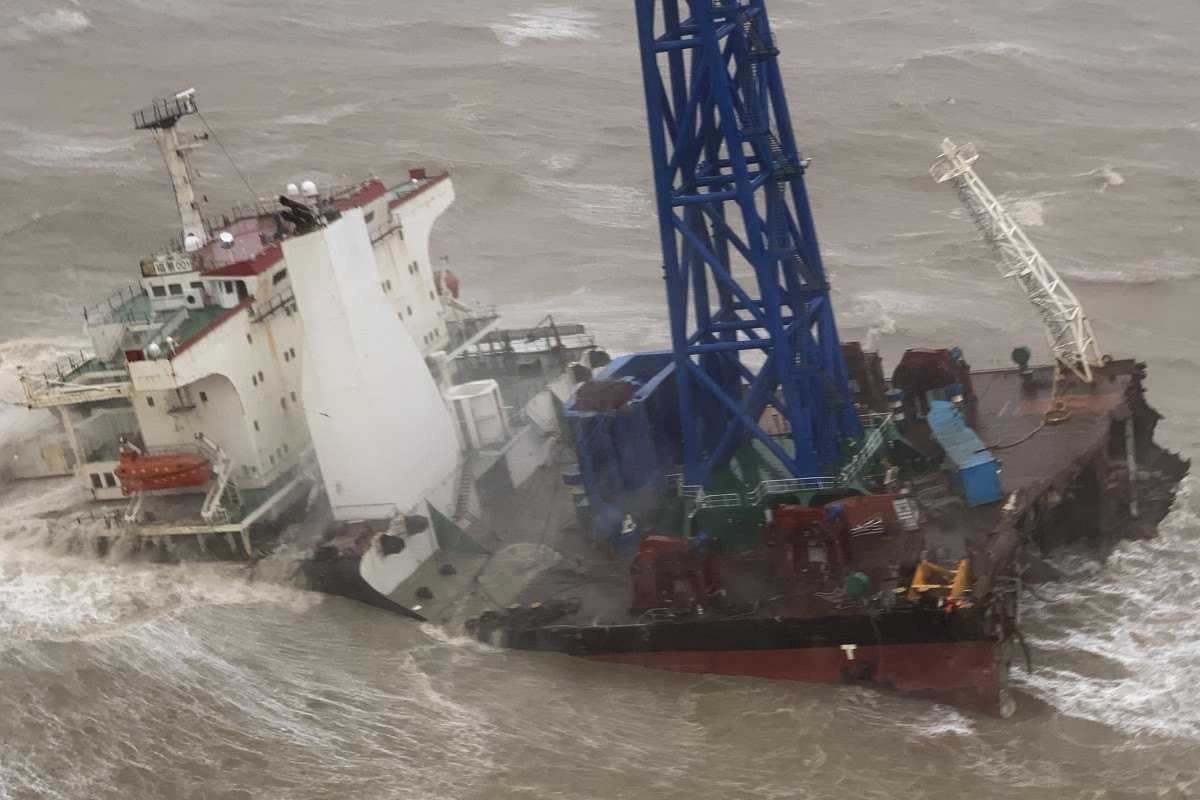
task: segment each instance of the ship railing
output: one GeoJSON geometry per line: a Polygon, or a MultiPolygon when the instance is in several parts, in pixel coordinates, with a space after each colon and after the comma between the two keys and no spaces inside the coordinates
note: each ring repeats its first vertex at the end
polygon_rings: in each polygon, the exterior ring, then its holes
{"type": "Polygon", "coordinates": [[[709,494],[701,492],[699,496],[695,499],[695,506],[697,509],[710,508],[722,508],[743,507],[743,502],[742,494],[737,493],[717,493],[709,494]]]}
{"type": "Polygon", "coordinates": [[[192,94],[183,94],[174,97],[154,100],[151,105],[132,113],[135,129],[142,129],[171,126],[180,118],[187,115],[197,113],[197,109],[192,94]]]}
{"type": "Polygon", "coordinates": [[[196,454],[208,457],[208,453],[201,447],[193,442],[183,442],[175,444],[157,445],[142,448],[145,454],[150,455],[162,455],[182,453],[196,454]]]}
{"type": "Polygon", "coordinates": [[[75,353],[71,353],[57,359],[49,369],[43,371],[42,375],[47,384],[56,382],[61,383],[66,382],[73,377],[89,370],[88,366],[96,360],[82,349],[75,353]],[[52,377],[57,376],[57,381],[52,377]]]}
{"type": "MultiPolygon", "coordinates": [[[[82,350],[58,358],[49,368],[42,371],[40,375],[40,383],[47,388],[72,385],[80,378],[90,373],[123,372],[123,364],[116,362],[105,362],[82,350]]],[[[27,382],[38,381],[36,376],[24,373],[21,378],[27,382]]]]}
{"type": "Polygon", "coordinates": [[[857,479],[869,464],[873,461],[888,439],[894,422],[894,415],[888,414],[879,424],[870,431],[863,441],[862,445],[840,473],[839,477],[843,483],[848,483],[857,479]]]}
{"type": "Polygon", "coordinates": [[[286,309],[295,310],[297,305],[292,287],[287,287],[272,295],[263,303],[252,303],[250,307],[250,315],[253,322],[260,322],[286,309]]]}
{"type": "Polygon", "coordinates": [[[677,493],[680,497],[694,500],[704,493],[704,487],[695,485],[695,483],[683,483],[683,473],[672,473],[664,476],[664,484],[667,491],[677,493]]]}
{"type": "Polygon", "coordinates": [[[103,300],[90,306],[85,306],[83,312],[85,322],[92,324],[102,324],[116,320],[121,308],[136,297],[143,293],[140,284],[134,283],[121,288],[103,300]]]}
{"type": "Polygon", "coordinates": [[[894,413],[886,412],[867,412],[859,415],[861,423],[864,429],[878,428],[886,423],[893,421],[894,413]]]}
{"type": "Polygon", "coordinates": [[[761,504],[768,496],[790,494],[836,488],[843,484],[838,477],[824,476],[798,478],[776,479],[761,482],[750,496],[755,505],[761,504]]]}
{"type": "Polygon", "coordinates": [[[224,210],[218,215],[204,215],[203,220],[208,231],[217,231],[240,220],[265,216],[272,216],[280,211],[280,207],[277,201],[272,198],[258,198],[253,202],[236,204],[224,210]]]}
{"type": "MultiPolygon", "coordinates": [[[[886,412],[868,412],[859,414],[860,423],[865,430],[878,427],[886,420],[890,419],[891,414],[886,412]]],[[[765,426],[773,436],[787,436],[793,431],[788,420],[779,413],[770,419],[769,427],[765,426]]]]}
{"type": "MultiPolygon", "coordinates": [[[[402,231],[404,227],[402,222],[395,222],[371,237],[371,243],[376,244],[397,231],[402,231]]],[[[402,235],[400,239],[404,239],[402,235]]]]}

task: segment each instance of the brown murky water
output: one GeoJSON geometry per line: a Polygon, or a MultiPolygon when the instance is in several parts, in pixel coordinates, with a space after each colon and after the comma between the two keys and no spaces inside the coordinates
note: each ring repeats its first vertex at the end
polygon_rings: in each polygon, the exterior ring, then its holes
{"type": "MultiPolygon", "coordinates": [[[[1125,544],[1104,564],[1084,552],[1059,557],[1073,579],[1027,598],[1026,635],[1034,643],[1036,672],[1023,677],[1018,717],[1002,722],[857,689],[671,675],[489,650],[434,629],[246,576],[235,566],[162,567],[75,559],[47,547],[36,514],[72,500],[70,484],[0,484],[0,798],[378,798],[807,797],[1190,798],[1200,793],[1200,486],[1191,478],[1157,541],[1125,544]]],[[[512,322],[534,322],[548,311],[587,322],[615,351],[661,345],[666,340],[630,2],[465,1],[5,0],[0,18],[0,449],[46,422],[17,405],[16,364],[46,362],[80,343],[81,305],[133,280],[136,260],[173,230],[169,190],[153,147],[132,131],[127,113],[156,96],[195,86],[205,115],[261,194],[301,177],[340,182],[371,170],[395,178],[411,165],[452,168],[460,199],[435,232],[434,255],[447,255],[471,297],[504,305],[512,322]]],[[[771,0],[795,115],[845,338],[869,338],[890,358],[917,341],[961,345],[976,365],[1002,364],[1014,345],[1042,343],[1022,299],[1002,283],[951,192],[925,175],[942,135],[975,140],[985,154],[979,168],[1086,303],[1105,349],[1149,362],[1151,401],[1168,416],[1159,438],[1192,457],[1200,453],[1200,229],[1194,224],[1200,189],[1200,13],[1193,2],[916,2],[771,0]]],[[[199,162],[214,207],[246,199],[232,169],[211,146],[199,162]]]]}

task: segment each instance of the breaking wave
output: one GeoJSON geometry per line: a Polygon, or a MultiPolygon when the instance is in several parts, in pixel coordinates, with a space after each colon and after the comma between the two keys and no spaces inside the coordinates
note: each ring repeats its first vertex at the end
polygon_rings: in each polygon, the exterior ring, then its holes
{"type": "Polygon", "coordinates": [[[1125,177],[1110,165],[1106,165],[1098,170],[1094,170],[1092,174],[1097,174],[1104,179],[1104,187],[1109,187],[1123,185],[1126,181],[1125,177]]]}
{"type": "Polygon", "coordinates": [[[278,584],[249,582],[239,566],[230,564],[192,564],[178,568],[149,564],[113,562],[83,555],[76,557],[65,556],[46,549],[34,536],[14,536],[0,540],[0,648],[18,641],[40,640],[62,641],[108,634],[116,629],[187,608],[259,603],[283,604],[301,611],[321,601],[323,597],[278,584]]]}
{"type": "Polygon", "coordinates": [[[1042,53],[1034,48],[1023,44],[1001,41],[988,41],[986,42],[973,42],[919,51],[915,58],[946,57],[968,59],[975,56],[1035,57],[1042,57],[1042,53]]]}
{"type": "Polygon", "coordinates": [[[974,65],[982,59],[1003,59],[1009,62],[1027,63],[1036,60],[1046,60],[1046,55],[1029,46],[1016,43],[999,41],[965,43],[938,48],[920,50],[915,53],[876,69],[884,73],[895,75],[929,63],[949,60],[961,64],[974,65]]]}
{"type": "Polygon", "coordinates": [[[1035,650],[1035,671],[1031,674],[1015,671],[1014,682],[1064,714],[1102,724],[1121,731],[1200,741],[1200,694],[1194,690],[1200,683],[1200,634],[1193,623],[1200,617],[1200,577],[1194,570],[1200,559],[1200,478],[1186,478],[1172,510],[1160,526],[1157,539],[1121,543],[1104,564],[1089,553],[1075,553],[1053,559],[1071,578],[1062,582],[1039,587],[1039,596],[1027,596],[1026,636],[1035,650]]]}
{"type": "Polygon", "coordinates": [[[526,180],[534,192],[547,195],[551,206],[558,208],[579,222],[606,228],[640,228],[652,223],[647,217],[654,211],[647,191],[635,187],[609,184],[577,183],[527,176],[526,180]]]}
{"type": "Polygon", "coordinates": [[[136,153],[137,138],[133,136],[114,137],[94,136],[77,136],[16,128],[17,144],[5,150],[6,154],[26,164],[37,167],[56,168],[114,170],[149,169],[143,158],[136,153]]]}
{"type": "Polygon", "coordinates": [[[1064,276],[1089,282],[1134,285],[1150,285],[1164,282],[1193,280],[1200,277],[1200,258],[1179,253],[1167,253],[1155,259],[1122,266],[1110,264],[1103,266],[1062,256],[1057,261],[1057,267],[1064,276]]]}
{"type": "Polygon", "coordinates": [[[529,12],[514,13],[509,15],[506,22],[497,22],[489,25],[495,35],[503,44],[516,48],[527,41],[552,41],[598,39],[594,14],[571,7],[542,7],[529,12]]]}
{"type": "Polygon", "coordinates": [[[560,173],[569,171],[575,169],[580,165],[581,161],[580,157],[571,153],[555,153],[543,159],[541,163],[544,168],[553,173],[560,173]]]}
{"type": "Polygon", "coordinates": [[[345,103],[311,111],[289,114],[278,119],[276,123],[282,125],[325,125],[336,120],[352,116],[363,107],[363,103],[345,103]]]}
{"type": "Polygon", "coordinates": [[[8,40],[19,42],[29,42],[39,39],[61,37],[79,33],[92,27],[91,19],[82,11],[75,9],[60,8],[55,10],[17,17],[16,22],[8,27],[6,31],[8,40]]]}
{"type": "Polygon", "coordinates": [[[23,369],[33,373],[50,368],[58,358],[79,352],[79,342],[65,338],[48,340],[36,339],[19,339],[0,343],[0,449],[18,440],[33,433],[50,422],[48,411],[37,414],[30,412],[25,405],[25,398],[20,379],[23,369]]]}

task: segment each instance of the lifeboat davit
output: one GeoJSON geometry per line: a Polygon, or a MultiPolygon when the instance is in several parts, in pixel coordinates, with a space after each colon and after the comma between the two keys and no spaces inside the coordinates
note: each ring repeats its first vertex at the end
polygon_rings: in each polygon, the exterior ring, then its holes
{"type": "Polygon", "coordinates": [[[122,449],[115,474],[120,482],[123,494],[128,495],[138,492],[163,490],[202,486],[208,482],[211,474],[210,460],[196,453],[174,453],[147,455],[128,449],[122,449]]]}

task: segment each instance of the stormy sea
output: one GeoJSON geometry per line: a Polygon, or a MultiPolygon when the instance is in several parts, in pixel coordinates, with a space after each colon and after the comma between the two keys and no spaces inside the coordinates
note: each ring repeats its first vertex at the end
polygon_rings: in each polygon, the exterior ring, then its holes
{"type": "MultiPolygon", "coordinates": [[[[1200,481],[1189,477],[1155,540],[1122,543],[1109,555],[1073,550],[1053,557],[1067,577],[1026,597],[1023,623],[1034,669],[1014,671],[1019,712],[1003,721],[863,689],[662,673],[490,649],[443,630],[301,590],[230,564],[153,565],[115,553],[104,559],[69,552],[49,536],[43,514],[78,501],[83,490],[69,480],[0,481],[0,798],[314,799],[319,798],[996,798],[1126,800],[1200,797],[1200,481]]],[[[661,346],[668,342],[633,15],[630,0],[409,0],[5,0],[0,5],[0,452],[53,424],[49,414],[24,409],[17,368],[44,366],[84,345],[81,308],[137,279],[137,263],[179,225],[159,154],[128,115],[151,100],[190,87],[226,150],[258,194],[275,194],[290,180],[347,183],[371,172],[397,180],[412,166],[452,170],[459,200],[435,228],[433,255],[447,258],[470,298],[500,306],[512,325],[554,318],[581,321],[614,353],[661,346]]],[[[1200,61],[1200,7],[1192,0],[1017,0],[1013,1],[768,0],[793,114],[843,337],[871,343],[892,363],[910,345],[961,346],[975,367],[1005,365],[1014,346],[1044,347],[1037,321],[1016,288],[1004,281],[953,194],[926,173],[943,135],[978,144],[980,172],[1085,303],[1104,351],[1148,364],[1148,399],[1165,417],[1157,438],[1189,458],[1200,456],[1200,61]]],[[[218,147],[197,155],[203,190],[217,206],[244,202],[247,190],[218,147]]]]}

